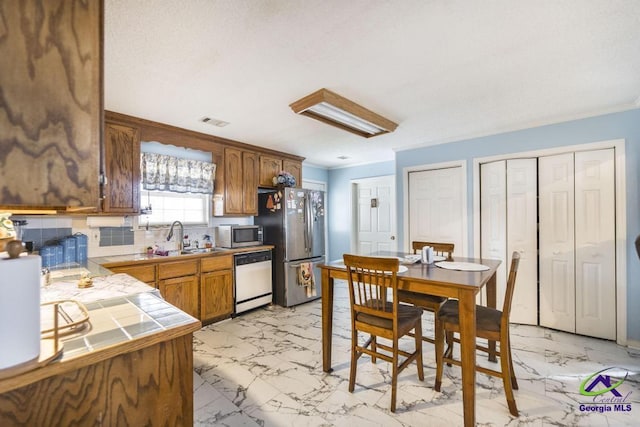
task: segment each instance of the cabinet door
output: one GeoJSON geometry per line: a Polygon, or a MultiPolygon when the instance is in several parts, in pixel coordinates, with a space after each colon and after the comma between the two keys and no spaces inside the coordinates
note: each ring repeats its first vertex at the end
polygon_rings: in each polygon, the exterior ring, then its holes
{"type": "Polygon", "coordinates": [[[106,122],[105,127],[105,154],[106,182],[103,188],[104,203],[103,208],[104,212],[119,213],[138,213],[139,209],[140,167],[140,141],[138,129],[130,127],[106,122]]]}
{"type": "Polygon", "coordinates": [[[203,273],[201,277],[201,320],[204,321],[216,318],[227,317],[233,313],[233,282],[232,269],[203,273]]]}
{"type": "Polygon", "coordinates": [[[131,266],[113,267],[109,267],[110,270],[115,273],[125,273],[137,279],[150,285],[151,286],[156,287],[156,265],[144,265],[140,266],[131,266]]]}
{"type": "Polygon", "coordinates": [[[225,213],[230,214],[243,214],[243,167],[242,150],[233,148],[226,148],[224,165],[225,169],[225,213]]]}
{"type": "Polygon", "coordinates": [[[102,113],[102,0],[77,3],[54,1],[32,2],[4,2],[0,8],[0,62],[0,86],[2,94],[0,106],[0,206],[45,207],[69,207],[82,208],[83,213],[98,211],[102,113]]]}
{"type": "Polygon", "coordinates": [[[296,187],[302,187],[302,166],[301,162],[287,159],[283,159],[283,170],[290,173],[295,177],[296,181],[296,187]]]}
{"type": "Polygon", "coordinates": [[[277,175],[282,169],[282,160],[278,158],[271,157],[264,155],[260,155],[260,166],[259,185],[265,187],[274,187],[273,181],[273,177],[277,175]]]}
{"type": "Polygon", "coordinates": [[[259,170],[258,156],[256,153],[244,151],[243,154],[243,213],[249,215],[257,215],[258,213],[257,199],[258,183],[258,168],[259,170]]]}
{"type": "Polygon", "coordinates": [[[196,318],[199,318],[199,283],[198,276],[187,276],[169,279],[159,280],[159,291],[164,299],[171,304],[196,318]]]}

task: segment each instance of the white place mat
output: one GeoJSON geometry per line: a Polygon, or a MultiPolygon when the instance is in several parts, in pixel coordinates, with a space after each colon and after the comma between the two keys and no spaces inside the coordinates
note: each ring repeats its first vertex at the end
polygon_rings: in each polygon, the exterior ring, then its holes
{"type": "Polygon", "coordinates": [[[438,255],[434,255],[434,262],[444,261],[448,258],[446,256],[438,255]]]}
{"type": "Polygon", "coordinates": [[[485,271],[490,269],[490,267],[481,264],[464,262],[455,262],[443,261],[435,263],[435,265],[441,268],[452,270],[471,271],[485,271]]]}

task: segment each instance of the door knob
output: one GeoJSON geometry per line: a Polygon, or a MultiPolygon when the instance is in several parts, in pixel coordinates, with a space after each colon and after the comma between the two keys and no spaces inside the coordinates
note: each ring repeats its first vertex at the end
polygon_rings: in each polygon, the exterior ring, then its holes
{"type": "Polygon", "coordinates": [[[395,236],[391,236],[390,238],[391,240],[395,240],[395,236]]]}

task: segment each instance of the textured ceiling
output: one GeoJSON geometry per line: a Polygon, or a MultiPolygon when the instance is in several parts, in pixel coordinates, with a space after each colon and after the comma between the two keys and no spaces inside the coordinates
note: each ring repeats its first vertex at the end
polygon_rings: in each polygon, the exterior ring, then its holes
{"type": "Polygon", "coordinates": [[[333,167],[393,159],[393,150],[441,143],[640,107],[640,0],[447,1],[407,0],[264,0],[105,0],[105,108],[111,110],[302,156],[311,164],[333,167]],[[324,86],[400,124],[395,132],[368,140],[292,112],[288,104],[324,86]],[[231,122],[222,129],[198,122],[204,115],[231,122]]]}

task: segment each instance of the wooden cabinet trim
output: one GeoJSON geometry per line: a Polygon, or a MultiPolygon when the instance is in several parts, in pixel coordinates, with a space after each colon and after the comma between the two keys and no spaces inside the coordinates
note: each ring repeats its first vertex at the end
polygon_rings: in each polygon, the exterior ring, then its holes
{"type": "Polygon", "coordinates": [[[203,258],[201,260],[201,272],[203,273],[212,271],[225,269],[229,269],[233,268],[233,256],[229,255],[227,256],[219,256],[203,258]]]}
{"type": "Polygon", "coordinates": [[[158,264],[158,278],[161,280],[186,276],[195,275],[199,273],[199,263],[197,259],[193,260],[187,261],[181,261],[165,262],[158,264]]]}

